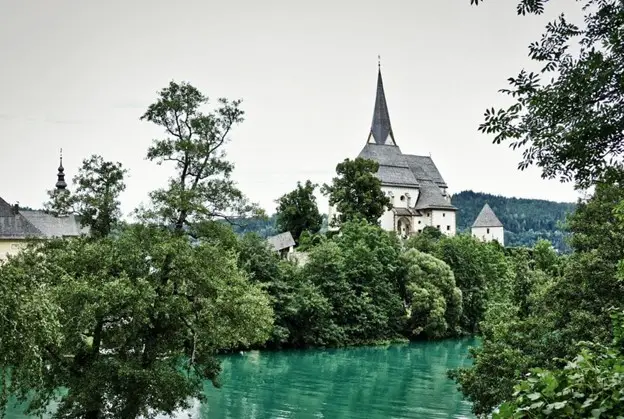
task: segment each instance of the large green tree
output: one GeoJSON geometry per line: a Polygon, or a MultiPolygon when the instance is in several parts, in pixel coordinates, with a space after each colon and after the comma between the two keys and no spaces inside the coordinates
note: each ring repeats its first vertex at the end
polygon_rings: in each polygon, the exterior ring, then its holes
{"type": "Polygon", "coordinates": [[[122,189],[123,170],[116,164],[107,164],[98,158],[87,160],[79,174],[82,180],[74,197],[94,235],[87,237],[51,241],[27,250],[0,267],[0,370],[0,402],[5,402],[10,396],[29,401],[30,411],[41,412],[54,400],[59,401],[54,417],[75,418],[151,417],[157,413],[171,414],[177,409],[186,407],[192,398],[203,399],[203,379],[217,380],[220,365],[214,356],[218,350],[263,343],[271,334],[273,315],[269,299],[260,285],[250,282],[246,273],[239,268],[232,238],[211,219],[247,207],[243,196],[229,179],[230,165],[219,150],[232,123],[241,119],[236,105],[224,100],[216,115],[203,115],[197,108],[205,99],[193,86],[171,83],[148,110],[146,118],[164,127],[168,139],[156,140],[147,157],[176,162],[176,177],[164,188],[152,194],[153,206],[141,213],[149,223],[126,226],[110,234],[117,219],[117,196],[122,189]]]}
{"type": "Polygon", "coordinates": [[[322,217],[319,212],[314,193],[317,186],[308,179],[303,185],[298,181],[296,189],[284,195],[277,200],[278,206],[276,210],[276,224],[279,230],[291,232],[295,241],[299,242],[299,238],[304,231],[314,234],[320,230],[322,225],[322,217]]]}
{"type": "MultiPolygon", "coordinates": [[[[478,128],[483,132],[495,135],[494,143],[508,142],[513,149],[523,149],[523,158],[519,166],[522,170],[533,163],[542,168],[544,177],[573,181],[580,187],[590,186],[600,179],[622,170],[622,154],[624,150],[624,84],[622,80],[624,72],[624,37],[622,29],[624,22],[624,4],[619,0],[581,0],[576,2],[583,10],[585,22],[573,23],[562,14],[548,25],[541,39],[529,45],[529,57],[542,67],[538,72],[521,71],[517,76],[509,78],[509,88],[501,90],[515,102],[507,108],[486,110],[484,123],[478,128]]],[[[542,14],[549,0],[521,0],[517,8],[518,14],[542,14]]],[[[479,4],[484,0],[471,0],[471,4],[479,4]]]]}
{"type": "Polygon", "coordinates": [[[379,165],[376,161],[360,158],[354,160],[346,159],[336,166],[337,177],[333,178],[331,185],[325,184],[322,189],[323,193],[329,197],[329,205],[335,205],[338,213],[337,219],[329,221],[335,226],[352,220],[363,219],[375,225],[385,210],[392,208],[391,201],[381,189],[381,182],[376,174],[379,169],[379,165]]]}
{"type": "Polygon", "coordinates": [[[175,175],[170,178],[168,186],[150,193],[153,206],[143,214],[149,218],[169,223],[179,230],[191,222],[249,214],[255,207],[249,204],[242,193],[231,178],[234,165],[226,159],[224,147],[233,128],[244,120],[244,111],[240,108],[241,100],[231,101],[225,98],[218,98],[218,108],[206,114],[201,108],[209,103],[209,99],[195,87],[185,82],[179,83],[172,81],[167,87],[161,90],[157,101],[151,104],[141,119],[156,124],[164,129],[166,137],[154,141],[147,154],[148,159],[160,165],[166,162],[174,164],[175,175]]]}

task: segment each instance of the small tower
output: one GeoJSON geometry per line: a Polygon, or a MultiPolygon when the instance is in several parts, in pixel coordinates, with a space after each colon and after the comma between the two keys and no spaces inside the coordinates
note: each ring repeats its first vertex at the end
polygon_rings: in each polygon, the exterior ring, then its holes
{"type": "Polygon", "coordinates": [[[486,203],[473,224],[471,229],[473,236],[483,241],[488,242],[495,240],[499,242],[504,247],[504,229],[503,225],[493,211],[490,206],[486,203]]]}
{"type": "Polygon", "coordinates": [[[62,155],[62,148],[60,151],[60,163],[58,169],[56,187],[57,190],[64,190],[67,188],[67,184],[65,180],[64,167],[63,168],[62,155]]]}

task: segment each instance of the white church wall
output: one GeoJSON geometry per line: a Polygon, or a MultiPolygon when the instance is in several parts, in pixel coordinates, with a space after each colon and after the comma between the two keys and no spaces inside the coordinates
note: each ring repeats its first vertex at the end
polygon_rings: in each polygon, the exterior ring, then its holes
{"type": "Polygon", "coordinates": [[[393,231],[394,229],[394,214],[391,210],[389,211],[385,211],[383,215],[381,216],[380,220],[380,224],[381,228],[387,231],[393,231]]]}
{"type": "Polygon", "coordinates": [[[387,195],[391,194],[393,196],[392,201],[393,207],[398,208],[408,208],[408,200],[409,202],[409,207],[414,207],[419,195],[419,190],[416,188],[410,188],[390,186],[382,186],[381,188],[383,192],[387,195]],[[401,200],[402,195],[404,198],[406,194],[409,194],[409,199],[406,198],[401,200]]]}
{"type": "Polygon", "coordinates": [[[456,227],[455,212],[446,210],[431,210],[431,226],[437,228],[444,234],[449,236],[453,236],[457,233],[455,232],[456,227]]]}
{"type": "Polygon", "coordinates": [[[472,232],[473,236],[477,238],[486,242],[497,240],[500,244],[504,246],[504,231],[503,227],[473,227],[472,232]]]}

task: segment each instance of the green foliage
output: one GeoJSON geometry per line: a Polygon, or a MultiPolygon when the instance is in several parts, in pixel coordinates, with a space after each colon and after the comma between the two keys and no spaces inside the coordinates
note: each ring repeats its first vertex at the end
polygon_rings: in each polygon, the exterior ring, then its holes
{"type": "Polygon", "coordinates": [[[462,295],[460,289],[456,287],[453,273],[448,265],[442,261],[430,255],[413,249],[402,254],[400,261],[407,271],[405,279],[406,304],[408,308],[409,329],[412,336],[424,335],[431,338],[438,338],[460,334],[459,323],[462,310],[462,295]]]}
{"type": "Polygon", "coordinates": [[[483,342],[482,347],[474,351],[474,364],[471,368],[454,371],[453,376],[468,399],[473,401],[475,413],[488,413],[503,402],[512,400],[516,383],[533,368],[549,369],[558,377],[565,365],[562,359],[570,359],[578,354],[578,342],[585,341],[598,345],[604,345],[611,341],[609,307],[624,308],[624,287],[621,275],[621,262],[624,258],[624,229],[618,218],[617,208],[624,199],[624,190],[617,185],[598,184],[591,200],[579,204],[577,211],[570,218],[571,244],[575,252],[565,258],[557,257],[547,243],[541,243],[531,251],[520,249],[509,254],[513,275],[507,292],[501,293],[488,304],[484,320],[481,324],[483,342]]]}
{"type": "Polygon", "coordinates": [[[219,368],[213,356],[218,349],[245,346],[264,341],[269,335],[272,324],[272,312],[266,295],[258,286],[251,284],[237,267],[234,255],[210,244],[191,245],[187,238],[159,228],[137,225],[122,231],[116,238],[57,240],[26,250],[0,267],[2,280],[0,329],[7,338],[0,347],[0,359],[6,374],[1,377],[4,396],[12,394],[23,400],[30,398],[30,409],[35,413],[46,407],[51,400],[60,397],[60,404],[54,417],[135,417],[152,411],[170,414],[177,408],[186,407],[190,397],[203,398],[202,379],[216,380],[219,368]],[[20,323],[24,326],[19,336],[10,331],[20,323]],[[58,388],[66,388],[66,393],[59,396],[58,388]]]}
{"type": "Polygon", "coordinates": [[[219,107],[213,111],[206,114],[199,109],[208,102],[208,98],[196,88],[187,83],[177,83],[172,81],[168,86],[160,91],[158,100],[152,104],[141,118],[164,128],[168,138],[154,141],[153,145],[148,149],[147,158],[158,163],[173,162],[175,169],[175,176],[170,178],[168,187],[151,192],[153,207],[142,215],[146,218],[173,224],[178,230],[191,222],[251,213],[256,208],[250,205],[231,178],[234,165],[225,159],[224,146],[232,129],[244,120],[244,113],[240,108],[240,100],[230,101],[224,98],[218,98],[219,107]]]}
{"type": "Polygon", "coordinates": [[[552,371],[536,368],[514,387],[513,399],[501,406],[498,412],[494,414],[493,418],[536,418],[540,417],[565,418],[607,418],[624,417],[624,381],[622,377],[624,373],[624,347],[622,339],[624,332],[624,312],[612,312],[615,339],[610,347],[589,342],[579,342],[580,350],[573,360],[567,362],[564,368],[552,371]]]}
{"type": "Polygon", "coordinates": [[[525,246],[532,247],[541,239],[550,241],[559,252],[569,252],[569,247],[566,242],[568,234],[564,230],[564,224],[568,215],[574,211],[576,204],[568,203],[561,203],[543,200],[531,199],[511,198],[470,191],[462,191],[452,196],[452,203],[458,208],[457,215],[457,231],[462,232],[469,232],[472,224],[485,204],[487,202],[505,227],[505,246],[525,246]]]}
{"type": "Polygon", "coordinates": [[[302,233],[307,231],[313,234],[317,233],[321,229],[322,223],[322,217],[319,212],[314,193],[317,186],[308,180],[303,186],[299,181],[296,189],[278,199],[278,206],[276,210],[276,224],[278,229],[282,232],[289,231],[292,235],[297,243],[302,233]]]}
{"type": "Polygon", "coordinates": [[[92,155],[89,159],[85,159],[73,181],[76,187],[73,197],[73,201],[83,226],[89,227],[91,235],[95,237],[107,237],[118,222],[121,216],[119,196],[125,189],[124,177],[127,172],[119,162],[104,161],[102,157],[97,155],[92,155]]]}
{"type": "Polygon", "coordinates": [[[310,259],[303,269],[303,274],[316,286],[329,301],[333,310],[332,320],[342,332],[342,344],[353,344],[395,338],[400,335],[404,313],[404,308],[400,297],[398,281],[400,245],[396,238],[376,226],[368,224],[364,221],[343,223],[341,235],[314,248],[310,253],[310,259]]]}
{"type": "Polygon", "coordinates": [[[454,273],[455,281],[462,294],[463,307],[460,325],[463,331],[470,333],[476,333],[479,328],[479,324],[483,319],[489,298],[493,299],[496,293],[501,291],[509,283],[509,265],[502,250],[492,243],[483,243],[469,235],[458,235],[454,237],[445,237],[440,240],[432,254],[448,264],[454,273]]]}
{"type": "Polygon", "coordinates": [[[375,175],[379,168],[379,164],[372,160],[357,158],[353,160],[346,159],[337,165],[336,170],[338,176],[333,178],[331,186],[326,184],[322,187],[322,192],[329,197],[329,205],[335,205],[338,213],[337,219],[329,222],[337,226],[349,221],[363,219],[373,224],[377,224],[379,219],[386,209],[392,209],[390,198],[385,195],[381,189],[381,181],[375,175]]]}
{"type": "MultiPolygon", "coordinates": [[[[564,181],[574,181],[579,187],[588,187],[611,173],[622,171],[621,155],[624,151],[622,132],[624,128],[624,103],[621,99],[624,93],[621,77],[624,60],[624,43],[622,39],[621,27],[624,20],[624,4],[619,0],[583,0],[578,2],[584,10],[584,21],[581,26],[571,22],[562,14],[548,25],[540,41],[529,45],[529,57],[542,67],[538,73],[522,70],[518,76],[509,79],[510,88],[501,90],[516,101],[506,109],[488,109],[485,113],[485,122],[479,127],[480,131],[495,135],[494,143],[510,141],[510,147],[523,149],[523,159],[519,165],[520,170],[534,164],[542,168],[543,177],[553,178],[558,177],[564,181]]],[[[518,7],[518,13],[542,14],[546,0],[522,0],[518,7]]],[[[470,0],[475,5],[479,0],[470,0]]]]}

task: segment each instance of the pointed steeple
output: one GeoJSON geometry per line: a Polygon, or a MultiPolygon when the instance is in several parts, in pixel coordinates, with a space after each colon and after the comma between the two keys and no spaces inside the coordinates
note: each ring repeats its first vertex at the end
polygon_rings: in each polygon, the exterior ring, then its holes
{"type": "Polygon", "coordinates": [[[60,163],[58,169],[56,186],[57,190],[65,190],[67,186],[67,182],[66,184],[65,179],[64,169],[62,161],[62,148],[60,151],[60,163]]]}
{"type": "Polygon", "coordinates": [[[374,142],[378,144],[396,145],[395,139],[392,131],[388,109],[383,86],[383,82],[380,67],[380,63],[378,63],[378,72],[376,98],[375,102],[374,111],[371,129],[368,139],[368,142],[374,142]]]}

